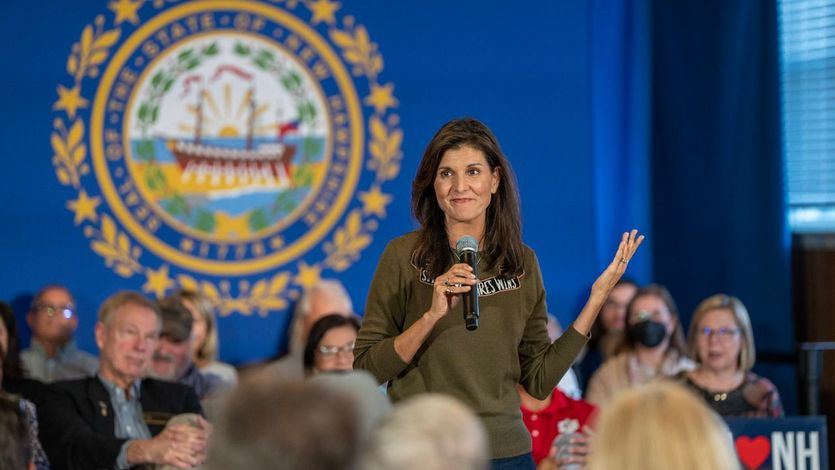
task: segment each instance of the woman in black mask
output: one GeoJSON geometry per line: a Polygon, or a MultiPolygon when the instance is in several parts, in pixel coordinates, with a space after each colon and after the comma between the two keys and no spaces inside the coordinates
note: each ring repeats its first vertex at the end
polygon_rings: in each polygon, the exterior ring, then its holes
{"type": "Polygon", "coordinates": [[[687,349],[676,306],[668,290],[661,285],[653,284],[638,290],[627,308],[627,323],[623,342],[617,355],[605,363],[592,377],[587,388],[586,399],[598,406],[603,407],[621,390],[643,384],[657,378],[673,377],[680,373],[694,368],[694,364],[686,355],[687,349]]]}

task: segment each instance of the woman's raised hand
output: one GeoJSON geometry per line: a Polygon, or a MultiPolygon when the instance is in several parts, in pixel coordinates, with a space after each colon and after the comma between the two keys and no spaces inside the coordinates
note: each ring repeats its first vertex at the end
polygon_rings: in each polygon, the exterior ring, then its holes
{"type": "Polygon", "coordinates": [[[443,317],[461,301],[461,296],[458,294],[469,292],[478,281],[470,265],[463,263],[459,263],[454,265],[446,272],[435,278],[434,283],[434,292],[432,300],[432,304],[428,312],[432,317],[432,319],[436,321],[443,317]]]}
{"type": "Polygon", "coordinates": [[[643,235],[638,236],[638,231],[634,229],[630,232],[624,232],[616,253],[612,261],[594,283],[591,289],[591,297],[605,300],[611,291],[624,274],[629,262],[634,255],[644,239],[643,235]]]}

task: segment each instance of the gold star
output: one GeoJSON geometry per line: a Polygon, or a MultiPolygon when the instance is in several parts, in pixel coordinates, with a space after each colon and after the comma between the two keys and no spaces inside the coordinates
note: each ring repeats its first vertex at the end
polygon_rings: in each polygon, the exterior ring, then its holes
{"type": "Polygon", "coordinates": [[[80,96],[80,87],[77,85],[70,89],[66,88],[59,84],[57,91],[59,98],[53,105],[53,110],[65,110],[70,118],[74,118],[78,108],[86,108],[89,103],[86,99],[80,96]]]}
{"type": "Polygon", "coordinates": [[[335,13],[341,6],[341,4],[337,2],[332,2],[329,0],[316,0],[314,1],[308,2],[307,6],[312,11],[313,15],[311,21],[313,25],[315,25],[323,21],[329,24],[335,24],[335,13]]]}
{"type": "Polygon", "coordinates": [[[181,240],[180,247],[181,251],[187,252],[191,252],[194,248],[194,242],[192,239],[184,238],[181,240]]]}
{"type": "Polygon", "coordinates": [[[381,192],[379,186],[375,185],[367,192],[359,191],[359,197],[363,204],[363,212],[367,214],[374,214],[382,217],[386,217],[386,206],[391,202],[392,198],[391,196],[381,192]]]}
{"type": "Polygon", "coordinates": [[[108,8],[115,13],[116,17],[115,20],[115,24],[118,25],[124,21],[128,21],[135,25],[140,21],[136,11],[142,6],[144,0],[133,1],[131,0],[116,0],[118,1],[113,1],[108,4],[108,8]]]}
{"type": "Polygon", "coordinates": [[[371,92],[369,96],[365,97],[364,102],[366,104],[374,107],[377,113],[381,113],[385,112],[386,108],[392,107],[396,107],[399,103],[397,99],[393,97],[394,85],[393,83],[388,83],[382,86],[372,83],[371,88],[371,92]]]}
{"type": "Polygon", "coordinates": [[[306,262],[302,261],[298,264],[298,274],[295,278],[295,283],[305,288],[305,290],[312,288],[320,280],[321,268],[319,264],[309,265],[306,262]]]}
{"type": "Polygon", "coordinates": [[[96,210],[101,201],[100,197],[89,197],[83,187],[80,191],[77,199],[68,201],[66,204],[66,208],[74,212],[74,223],[76,226],[86,220],[90,220],[92,222],[96,222],[98,218],[96,210]]]}
{"type": "Polygon", "coordinates": [[[169,268],[167,264],[163,264],[157,271],[147,268],[145,273],[147,281],[143,286],[144,292],[154,293],[157,298],[162,298],[167,290],[174,286],[173,280],[169,276],[169,268]]]}

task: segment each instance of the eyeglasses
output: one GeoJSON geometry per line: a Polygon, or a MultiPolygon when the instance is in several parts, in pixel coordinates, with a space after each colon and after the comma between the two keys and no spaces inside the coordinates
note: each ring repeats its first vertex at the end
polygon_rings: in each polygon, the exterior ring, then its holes
{"type": "Polygon", "coordinates": [[[60,315],[66,319],[72,318],[75,314],[74,308],[70,305],[58,306],[60,305],[42,304],[38,304],[36,307],[36,311],[46,313],[47,316],[51,318],[56,316],[56,314],[60,315]]]}
{"type": "Polygon", "coordinates": [[[353,341],[343,346],[319,346],[317,350],[322,356],[327,357],[332,357],[337,355],[341,353],[353,353],[355,347],[355,343],[353,341]]]}
{"type": "Polygon", "coordinates": [[[729,339],[736,336],[741,331],[737,328],[722,327],[718,328],[704,327],[698,330],[699,335],[708,338],[715,336],[721,339],[729,339]]]}

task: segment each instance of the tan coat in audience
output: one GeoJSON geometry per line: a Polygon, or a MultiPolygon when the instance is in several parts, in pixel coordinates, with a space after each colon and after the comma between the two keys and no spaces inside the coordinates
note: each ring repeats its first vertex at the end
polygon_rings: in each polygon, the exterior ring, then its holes
{"type": "Polygon", "coordinates": [[[670,349],[666,355],[659,369],[651,369],[639,363],[636,356],[633,352],[623,352],[605,362],[592,377],[588,385],[586,393],[586,400],[600,407],[604,407],[620,392],[649,382],[658,378],[667,378],[676,376],[679,372],[692,370],[696,365],[687,358],[681,356],[675,349],[670,349]]]}

